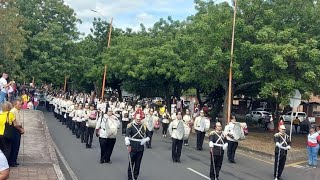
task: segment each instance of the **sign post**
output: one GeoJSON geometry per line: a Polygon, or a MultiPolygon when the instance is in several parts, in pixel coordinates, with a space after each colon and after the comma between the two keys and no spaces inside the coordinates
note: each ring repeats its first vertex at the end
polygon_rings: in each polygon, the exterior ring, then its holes
{"type": "Polygon", "coordinates": [[[290,141],[292,140],[292,136],[293,120],[294,120],[293,113],[294,109],[298,108],[301,103],[301,92],[300,94],[299,90],[296,89],[295,91],[295,95],[292,97],[290,97],[290,106],[292,107],[291,118],[290,133],[290,141]]]}

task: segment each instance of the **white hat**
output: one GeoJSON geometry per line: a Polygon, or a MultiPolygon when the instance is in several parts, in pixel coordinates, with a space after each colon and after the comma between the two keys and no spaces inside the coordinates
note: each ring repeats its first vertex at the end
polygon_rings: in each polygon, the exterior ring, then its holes
{"type": "Polygon", "coordinates": [[[285,130],[286,129],[285,125],[281,125],[280,124],[279,129],[281,129],[285,130]]]}

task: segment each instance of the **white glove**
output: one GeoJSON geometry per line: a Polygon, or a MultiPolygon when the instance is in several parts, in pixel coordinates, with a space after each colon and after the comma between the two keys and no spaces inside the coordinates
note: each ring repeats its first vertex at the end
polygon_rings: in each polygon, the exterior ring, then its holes
{"type": "Polygon", "coordinates": [[[279,142],[276,142],[276,146],[280,148],[281,148],[281,146],[279,142]]]}
{"type": "Polygon", "coordinates": [[[209,142],[209,147],[212,148],[214,147],[214,145],[212,141],[209,142]]]}
{"type": "Polygon", "coordinates": [[[291,148],[291,146],[289,144],[286,148],[286,150],[290,150],[291,148]]]}
{"type": "Polygon", "coordinates": [[[130,142],[129,137],[125,137],[125,145],[128,146],[130,145],[130,142]]]}
{"type": "Polygon", "coordinates": [[[226,150],[228,146],[228,143],[225,143],[223,146],[223,150],[226,150]]]}
{"type": "Polygon", "coordinates": [[[144,145],[145,143],[150,141],[150,138],[148,137],[146,138],[145,138],[141,141],[140,145],[144,145]]]}

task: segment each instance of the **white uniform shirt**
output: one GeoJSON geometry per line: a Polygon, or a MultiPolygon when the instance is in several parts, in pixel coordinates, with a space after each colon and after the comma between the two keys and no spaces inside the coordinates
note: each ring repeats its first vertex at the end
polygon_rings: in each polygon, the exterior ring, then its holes
{"type": "Polygon", "coordinates": [[[83,109],[78,109],[77,111],[76,109],[75,116],[75,121],[80,122],[82,122],[84,117],[85,113],[83,109]]]}
{"type": "Polygon", "coordinates": [[[162,115],[163,120],[162,118],[162,123],[168,124],[170,121],[169,122],[170,115],[169,114],[165,113],[162,115]],[[168,115],[168,119],[167,116],[167,114],[168,115]]]}
{"type": "Polygon", "coordinates": [[[122,121],[127,121],[128,123],[129,119],[129,114],[128,110],[123,110],[122,113],[122,121]],[[125,117],[125,114],[127,114],[127,117],[125,117]]]}
{"type": "MultiPolygon", "coordinates": [[[[183,123],[183,121],[181,120],[177,120],[177,119],[173,121],[169,124],[169,126],[168,131],[169,129],[169,134],[170,134],[172,138],[181,140],[183,139],[179,139],[177,136],[178,133],[180,133],[177,129],[179,123],[183,123]]],[[[183,134],[185,133],[184,131],[184,127],[182,130],[183,130],[183,134]]]]}
{"type": "Polygon", "coordinates": [[[194,127],[194,129],[199,131],[204,132],[205,128],[205,117],[203,117],[199,116],[195,118],[194,127]]]}
{"type": "MultiPolygon", "coordinates": [[[[225,131],[224,129],[225,134],[229,134],[233,135],[234,133],[234,123],[230,122],[229,124],[225,126],[225,131]]],[[[227,140],[237,142],[237,140],[230,138],[232,137],[226,136],[227,138],[227,140]]]]}
{"type": "Polygon", "coordinates": [[[120,123],[116,116],[112,115],[113,116],[107,116],[109,115],[105,114],[104,115],[98,118],[96,126],[96,130],[99,130],[99,137],[102,138],[108,138],[107,135],[108,137],[107,131],[106,129],[112,125],[116,125],[118,129],[120,127],[120,123]]]}
{"type": "Polygon", "coordinates": [[[184,115],[183,118],[183,120],[185,124],[189,125],[189,123],[190,123],[192,119],[190,115],[184,115]]]}

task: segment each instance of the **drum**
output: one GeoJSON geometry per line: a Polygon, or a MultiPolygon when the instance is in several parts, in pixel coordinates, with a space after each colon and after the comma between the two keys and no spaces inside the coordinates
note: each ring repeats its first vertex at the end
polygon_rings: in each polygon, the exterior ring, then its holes
{"type": "Polygon", "coordinates": [[[154,126],[153,117],[147,117],[146,121],[147,129],[150,131],[152,131],[154,126]]]}
{"type": "Polygon", "coordinates": [[[186,124],[184,124],[184,133],[183,140],[187,140],[189,137],[191,130],[190,126],[186,124]]]}
{"type": "Polygon", "coordinates": [[[234,133],[233,135],[235,140],[241,140],[245,139],[245,137],[243,129],[240,124],[241,123],[236,122],[235,124],[234,122],[234,127],[233,131],[234,133]]]}
{"type": "Polygon", "coordinates": [[[107,126],[106,128],[107,138],[116,138],[118,129],[118,125],[116,121],[114,120],[107,120],[107,126]]]}
{"type": "Polygon", "coordinates": [[[205,118],[205,126],[204,131],[207,132],[210,130],[210,119],[209,118],[205,118]]]}
{"type": "Polygon", "coordinates": [[[183,139],[185,134],[184,123],[183,122],[179,122],[177,125],[175,133],[176,133],[176,135],[177,139],[182,140],[183,139]]]}

